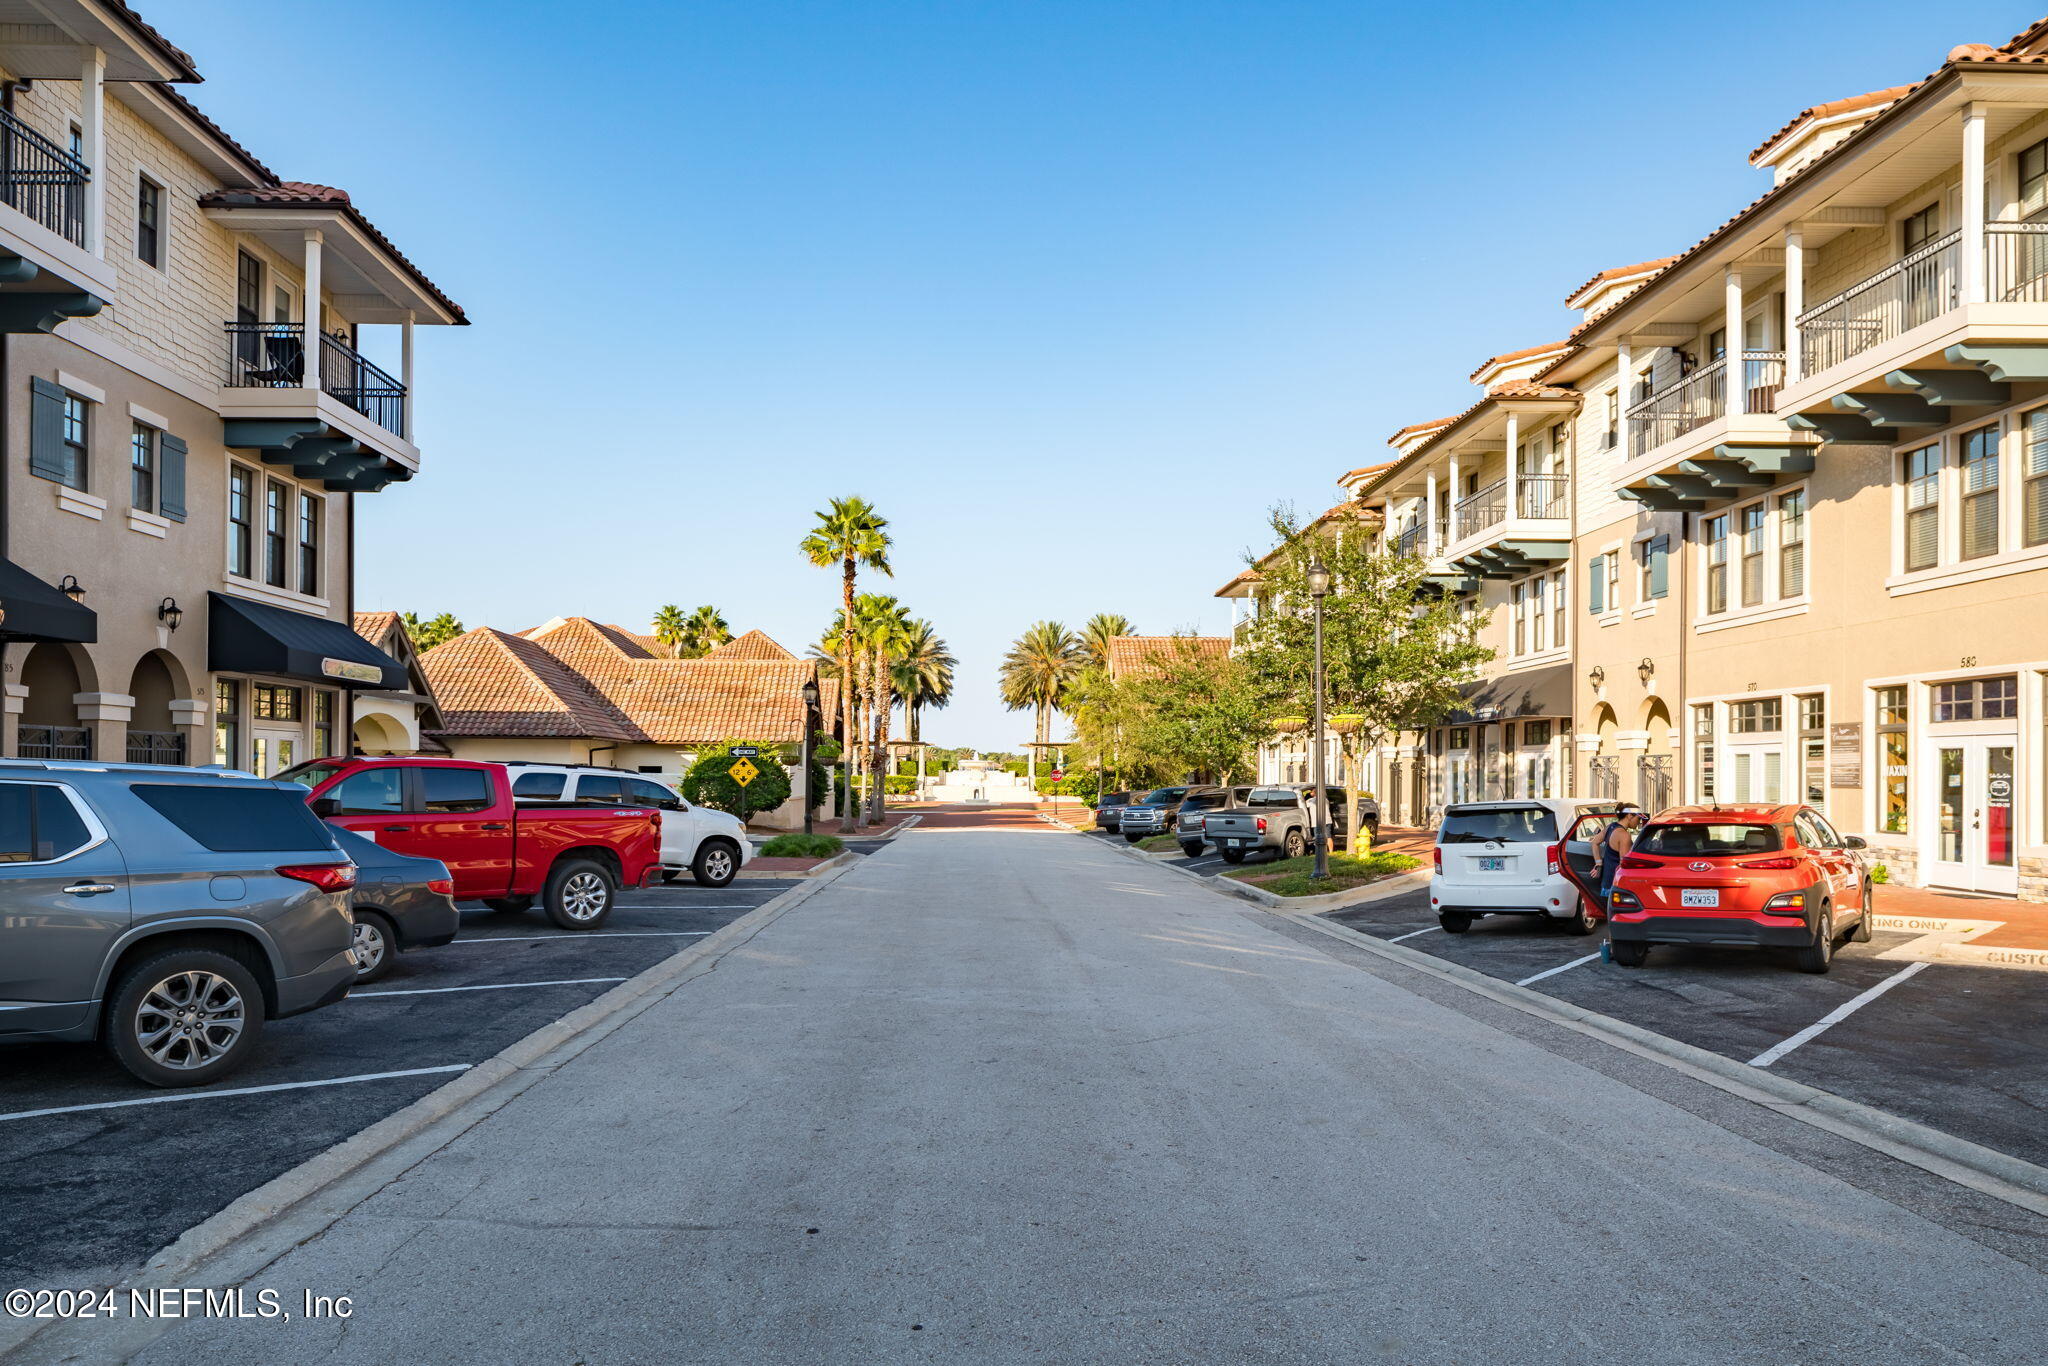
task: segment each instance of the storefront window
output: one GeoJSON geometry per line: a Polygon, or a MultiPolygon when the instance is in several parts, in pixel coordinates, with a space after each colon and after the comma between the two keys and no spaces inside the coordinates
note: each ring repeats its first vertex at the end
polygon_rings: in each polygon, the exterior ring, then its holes
{"type": "Polygon", "coordinates": [[[1876,689],[1876,714],[1882,769],[1881,795],[1883,828],[1888,833],[1905,834],[1908,830],[1908,775],[1909,771],[1908,690],[1903,685],[1876,689]]]}
{"type": "Polygon", "coordinates": [[[333,739],[336,693],[322,690],[313,694],[314,730],[314,758],[330,757],[334,755],[333,739]]]}
{"type": "Polygon", "coordinates": [[[1693,707],[1694,719],[1695,767],[1698,801],[1709,802],[1716,800],[1715,739],[1713,708],[1710,704],[1693,707]]]}
{"type": "Polygon", "coordinates": [[[252,690],[254,719],[284,722],[295,722],[301,720],[301,690],[295,687],[267,685],[255,685],[252,690]]]}
{"type": "Polygon", "coordinates": [[[2010,719],[2017,715],[2018,680],[2016,674],[1997,677],[1940,684],[1936,688],[1933,721],[1938,723],[1987,719],[2010,719]]]}
{"type": "Polygon", "coordinates": [[[1730,708],[1730,731],[1735,734],[1778,733],[1782,728],[1782,700],[1774,698],[1734,703],[1730,708]]]}
{"type": "Polygon", "coordinates": [[[1824,803],[1826,795],[1826,760],[1827,746],[1825,698],[1821,695],[1805,695],[1798,698],[1798,713],[1800,732],[1803,796],[1805,803],[1818,806],[1824,803]]]}
{"type": "Polygon", "coordinates": [[[235,679],[217,679],[215,694],[214,741],[213,763],[234,768],[239,762],[239,721],[241,684],[235,679]]]}

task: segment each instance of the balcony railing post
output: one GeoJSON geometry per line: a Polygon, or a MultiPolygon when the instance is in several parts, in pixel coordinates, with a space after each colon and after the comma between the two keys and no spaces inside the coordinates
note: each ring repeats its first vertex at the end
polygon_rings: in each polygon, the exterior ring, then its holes
{"type": "Polygon", "coordinates": [[[1437,535],[1438,488],[1436,474],[1432,469],[1426,476],[1426,525],[1429,529],[1427,543],[1429,552],[1433,556],[1440,552],[1441,548],[1437,535]]]}
{"type": "MultiPolygon", "coordinates": [[[[1740,361],[1743,354],[1743,282],[1740,270],[1730,266],[1724,274],[1724,355],[1730,358],[1728,368],[1736,372],[1734,383],[1739,385],[1742,379],[1740,361]]],[[[1732,414],[1746,412],[1746,394],[1737,392],[1726,395],[1726,411],[1732,414]]]]}
{"type": "Polygon", "coordinates": [[[1508,506],[1518,506],[1517,491],[1519,487],[1520,465],[1518,452],[1519,436],[1519,415],[1511,409],[1506,414],[1505,449],[1507,464],[1507,484],[1508,506]]]}
{"type": "Polygon", "coordinates": [[[1957,282],[1961,304],[1982,303],[1985,298],[1984,259],[1985,235],[1986,105],[1973,102],[1964,106],[1962,112],[1961,240],[1957,282]]]}
{"type": "Polygon", "coordinates": [[[105,161],[104,112],[106,54],[96,46],[83,51],[81,70],[80,156],[90,170],[84,188],[81,234],[76,240],[95,257],[104,259],[105,220],[104,169],[105,161]]]}
{"type": "Polygon", "coordinates": [[[324,336],[322,309],[323,235],[319,230],[307,229],[303,239],[303,276],[304,298],[303,306],[306,346],[306,360],[302,382],[305,388],[316,391],[321,387],[323,362],[315,339],[324,336]]]}
{"type": "Polygon", "coordinates": [[[1795,323],[1803,310],[1804,266],[1803,233],[1795,224],[1785,234],[1784,317],[1795,322],[1785,329],[1785,367],[1787,382],[1803,377],[1800,328],[1795,323]]]}

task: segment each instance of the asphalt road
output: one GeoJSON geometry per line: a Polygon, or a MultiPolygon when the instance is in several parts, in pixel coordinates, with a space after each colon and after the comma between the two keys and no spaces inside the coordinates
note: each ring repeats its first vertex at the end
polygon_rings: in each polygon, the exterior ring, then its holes
{"type": "Polygon", "coordinates": [[[750,1361],[1630,1363],[2038,1362],[2048,1355],[2045,1222],[1661,1067],[1220,898],[1084,840],[940,828],[900,838],[264,1270],[265,1286],[355,1297],[347,1322],[186,1321],[138,1359],[152,1363],[750,1361]]]}
{"type": "Polygon", "coordinates": [[[0,1050],[0,1287],[107,1284],[236,1198],[449,1081],[452,1070],[380,1075],[473,1065],[797,884],[744,878],[718,891],[682,883],[626,893],[602,930],[588,934],[561,932],[538,911],[508,916],[465,905],[461,935],[452,945],[402,955],[393,971],[334,1007],[270,1023],[253,1062],[215,1088],[166,1092],[139,1086],[97,1045],[15,1045],[0,1050]],[[249,1094],[229,1092],[307,1082],[318,1085],[249,1094]]]}

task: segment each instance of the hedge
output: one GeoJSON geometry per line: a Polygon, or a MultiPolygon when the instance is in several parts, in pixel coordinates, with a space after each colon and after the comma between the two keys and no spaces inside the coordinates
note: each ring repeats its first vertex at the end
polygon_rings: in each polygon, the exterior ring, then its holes
{"type": "Polygon", "coordinates": [[[778,807],[791,796],[791,777],[777,757],[780,747],[766,742],[752,742],[734,739],[703,749],[681,784],[682,795],[691,802],[734,814],[744,821],[751,815],[778,807]],[[762,752],[753,762],[759,773],[745,788],[732,779],[729,771],[736,762],[729,752],[733,745],[757,743],[762,752]]]}

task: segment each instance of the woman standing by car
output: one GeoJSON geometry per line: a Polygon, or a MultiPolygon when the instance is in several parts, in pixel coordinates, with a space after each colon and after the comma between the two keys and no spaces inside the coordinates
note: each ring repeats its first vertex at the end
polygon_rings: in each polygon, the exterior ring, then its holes
{"type": "Polygon", "coordinates": [[[1645,818],[1645,812],[1639,807],[1623,807],[1604,831],[1601,842],[1600,886],[1602,908],[1610,906],[1612,888],[1622,860],[1633,844],[1634,834],[1641,826],[1645,818]]]}

